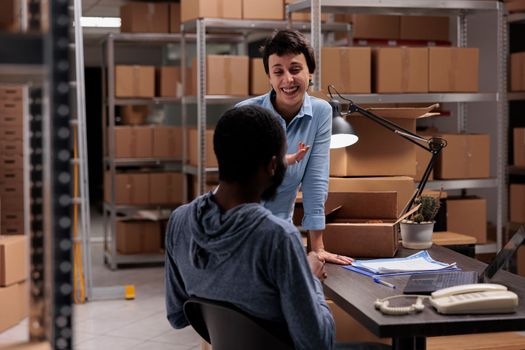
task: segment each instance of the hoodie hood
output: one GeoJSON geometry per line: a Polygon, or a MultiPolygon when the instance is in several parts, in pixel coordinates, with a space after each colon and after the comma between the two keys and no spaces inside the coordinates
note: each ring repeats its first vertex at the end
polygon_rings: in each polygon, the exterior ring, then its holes
{"type": "Polygon", "coordinates": [[[192,204],[190,222],[191,238],[189,255],[193,266],[199,269],[215,267],[228,259],[231,255],[258,226],[263,219],[271,215],[269,211],[257,203],[251,203],[240,205],[227,211],[223,214],[215,201],[212,192],[210,192],[198,198],[192,204]]]}

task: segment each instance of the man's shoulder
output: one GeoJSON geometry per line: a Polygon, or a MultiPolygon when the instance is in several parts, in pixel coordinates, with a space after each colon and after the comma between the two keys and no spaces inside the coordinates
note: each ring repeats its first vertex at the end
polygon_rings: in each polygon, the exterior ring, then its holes
{"type": "Polygon", "coordinates": [[[297,234],[299,233],[298,229],[291,223],[286,220],[280,218],[273,215],[269,215],[265,218],[264,225],[265,229],[274,234],[279,236],[286,237],[297,234]]]}

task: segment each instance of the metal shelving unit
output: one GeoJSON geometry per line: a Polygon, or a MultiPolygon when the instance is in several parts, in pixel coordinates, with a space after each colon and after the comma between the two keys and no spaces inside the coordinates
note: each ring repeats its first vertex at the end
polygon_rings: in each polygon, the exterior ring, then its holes
{"type": "MultiPolygon", "coordinates": [[[[494,252],[502,248],[502,233],[507,211],[506,169],[507,159],[507,140],[506,133],[508,128],[506,67],[507,61],[507,25],[502,2],[491,0],[457,1],[453,0],[428,1],[408,0],[356,0],[351,2],[343,0],[303,0],[288,5],[286,11],[288,16],[291,12],[310,11],[311,21],[311,40],[318,66],[322,66],[321,57],[322,38],[320,31],[320,18],[321,12],[332,13],[346,12],[391,15],[429,15],[454,17],[457,21],[457,45],[464,48],[467,44],[467,17],[475,14],[488,13],[494,14],[497,18],[497,40],[496,49],[498,54],[497,71],[498,81],[493,91],[480,93],[406,94],[373,94],[344,96],[358,103],[413,103],[428,102],[457,103],[458,131],[466,131],[466,104],[476,102],[493,102],[497,104],[497,173],[494,179],[442,181],[435,181],[428,184],[426,188],[438,188],[442,185],[447,189],[490,188],[496,188],[497,194],[497,244],[481,245],[476,245],[476,252],[494,252]]],[[[320,90],[321,73],[318,69],[314,75],[314,90],[320,90]]]]}
{"type": "MultiPolygon", "coordinates": [[[[114,33],[109,35],[102,41],[103,53],[102,68],[103,114],[104,170],[109,172],[111,184],[115,183],[115,177],[118,171],[131,167],[145,167],[178,172],[182,170],[182,162],[178,159],[156,158],[115,158],[115,140],[113,136],[115,132],[115,107],[129,105],[152,105],[181,104],[181,97],[123,98],[116,98],[114,93],[115,89],[115,55],[118,45],[146,46],[151,45],[161,46],[169,44],[180,43],[181,39],[181,34],[156,34],[114,33]]],[[[118,253],[116,247],[116,230],[117,214],[119,218],[131,216],[140,210],[150,210],[173,209],[173,206],[156,205],[136,206],[121,206],[115,204],[115,186],[110,185],[111,190],[109,203],[104,203],[104,260],[111,269],[116,269],[119,264],[163,263],[164,259],[164,254],[140,254],[126,255],[118,253]]],[[[189,38],[194,41],[194,36],[189,38]]]]}
{"type": "Polygon", "coordinates": [[[29,153],[28,166],[30,225],[30,291],[29,336],[31,341],[48,343],[53,349],[72,349],[72,245],[71,218],[72,202],[71,165],[72,155],[71,138],[72,132],[70,111],[69,78],[69,28],[70,18],[68,1],[48,0],[48,16],[41,16],[40,0],[32,0],[28,10],[29,22],[27,33],[0,33],[0,82],[5,83],[20,83],[28,86],[25,92],[29,105],[29,122],[24,137],[29,153]],[[44,17],[50,18],[49,29],[42,33],[40,20],[44,17]]]}
{"type": "MultiPolygon", "coordinates": [[[[187,57],[186,40],[188,35],[195,34],[196,45],[197,79],[197,96],[186,96],[182,98],[183,147],[183,160],[184,166],[183,171],[187,174],[196,175],[198,186],[197,193],[203,193],[206,174],[216,172],[218,168],[206,168],[205,149],[205,131],[207,124],[207,111],[206,106],[210,104],[217,105],[232,106],[250,96],[242,96],[206,95],[206,67],[205,63],[207,42],[209,42],[212,34],[209,32],[218,33],[223,32],[230,33],[228,38],[223,41],[231,45],[231,51],[241,55],[247,53],[247,44],[252,33],[271,32],[277,29],[284,29],[290,26],[289,21],[267,20],[247,20],[203,18],[186,22],[181,25],[182,41],[182,67],[187,67],[186,61],[187,57]],[[186,149],[187,145],[185,128],[188,124],[188,113],[187,108],[189,104],[197,104],[197,142],[199,162],[197,166],[186,165],[186,149]]],[[[334,23],[327,23],[322,26],[323,31],[331,32],[335,31],[346,32],[350,35],[351,28],[350,24],[334,23]]],[[[305,31],[311,30],[311,23],[297,22],[291,25],[294,29],[305,31]]],[[[184,86],[187,79],[184,68],[182,73],[184,86]]]]}

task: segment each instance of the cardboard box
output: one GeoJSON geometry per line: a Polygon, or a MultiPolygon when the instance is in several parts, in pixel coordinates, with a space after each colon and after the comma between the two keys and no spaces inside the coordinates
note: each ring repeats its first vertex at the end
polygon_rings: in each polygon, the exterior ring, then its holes
{"type": "Polygon", "coordinates": [[[449,17],[427,16],[401,16],[400,21],[400,39],[405,40],[416,40],[439,41],[449,41],[449,17]]]}
{"type": "Polygon", "coordinates": [[[353,33],[354,38],[359,39],[400,39],[400,16],[380,15],[375,15],[355,14],[352,15],[353,33]]]}
{"type": "Polygon", "coordinates": [[[18,85],[8,86],[4,85],[0,88],[0,100],[3,101],[22,101],[23,97],[23,92],[24,88],[18,85]]]}
{"type": "Polygon", "coordinates": [[[149,112],[148,106],[142,105],[126,105],[120,107],[121,114],[121,118],[124,125],[139,125],[144,124],[149,112]]]}
{"type": "Polygon", "coordinates": [[[0,155],[23,155],[24,151],[23,147],[24,147],[23,141],[19,140],[6,140],[4,141],[0,140],[0,155]]]}
{"type": "Polygon", "coordinates": [[[516,166],[525,166],[525,128],[513,128],[513,164],[516,166]]]}
{"type": "Polygon", "coordinates": [[[476,238],[478,244],[483,244],[487,243],[487,214],[486,199],[475,197],[447,197],[447,229],[453,232],[465,234],[476,238]]]}
{"type": "MultiPolygon", "coordinates": [[[[249,58],[246,56],[224,55],[207,55],[206,60],[206,95],[224,95],[247,96],[249,91],[249,58]]],[[[197,89],[196,62],[194,58],[192,66],[193,80],[192,86],[197,89]]],[[[197,94],[195,89],[194,95],[197,94]]]]}
{"type": "Polygon", "coordinates": [[[181,29],[181,9],[180,2],[175,2],[173,3],[169,3],[169,15],[170,13],[169,22],[169,32],[172,33],[179,33],[181,29]]]}
{"type": "Polygon", "coordinates": [[[123,173],[115,174],[115,183],[111,184],[111,178],[109,172],[106,172],[104,180],[105,197],[105,201],[109,203],[111,198],[111,190],[113,185],[115,192],[115,205],[144,205],[150,203],[149,196],[150,191],[149,188],[149,174],[145,173],[123,173]]]}
{"type": "Polygon", "coordinates": [[[19,169],[19,170],[23,169],[23,155],[17,154],[0,154],[0,167],[2,167],[5,169],[14,170],[19,169]]]}
{"type": "Polygon", "coordinates": [[[322,62],[321,73],[322,80],[321,85],[325,87],[332,83],[340,93],[371,93],[371,49],[368,47],[323,47],[321,51],[322,62]]]}
{"type": "Polygon", "coordinates": [[[183,175],[180,173],[169,172],[169,173],[163,172],[165,173],[150,173],[150,202],[153,204],[181,204],[184,202],[183,197],[183,175]]]}
{"type": "Polygon", "coordinates": [[[525,223],[525,184],[510,184],[510,221],[514,223],[525,223]]]}
{"type": "Polygon", "coordinates": [[[0,103],[0,125],[5,126],[22,128],[24,119],[24,105],[22,101],[4,101],[0,103]]]}
{"type": "Polygon", "coordinates": [[[143,97],[145,98],[154,97],[155,89],[155,66],[124,65],[117,65],[115,68],[115,96],[117,97],[129,98],[134,97],[138,98],[143,97]]]}
{"type": "Polygon", "coordinates": [[[391,345],[392,341],[390,338],[379,338],[369,331],[369,330],[347,313],[331,300],[326,300],[327,303],[332,313],[335,322],[336,334],[336,342],[366,342],[381,343],[391,345]]]}
{"type": "Polygon", "coordinates": [[[250,58],[250,95],[261,95],[267,93],[270,89],[269,78],[265,71],[262,58],[250,58]]]}
{"type": "Polygon", "coordinates": [[[154,158],[182,159],[182,130],[180,127],[172,126],[157,126],[152,128],[153,132],[153,146],[152,150],[154,158]]]}
{"type": "Polygon", "coordinates": [[[145,33],[169,33],[169,10],[168,3],[156,2],[129,2],[120,7],[121,25],[120,32],[145,33]]]}
{"type": "Polygon", "coordinates": [[[479,58],[479,48],[438,47],[429,47],[429,92],[478,92],[479,58]]]}
{"type": "MultiPolygon", "coordinates": [[[[8,208],[13,211],[23,211],[24,209],[24,199],[21,195],[17,193],[16,195],[5,195],[2,197],[0,197],[0,203],[1,203],[0,207],[2,211],[7,209],[8,208]]],[[[4,227],[1,227],[2,230],[4,230],[4,227]]]]}
{"type": "MultiPolygon", "coordinates": [[[[198,154],[198,138],[197,129],[193,128],[190,128],[188,134],[188,143],[187,147],[188,151],[188,163],[194,166],[197,166],[199,157],[198,154]]],[[[205,160],[206,158],[205,166],[213,168],[218,166],[217,159],[214,152],[213,143],[213,138],[214,130],[208,128],[205,133],[205,148],[205,160]]]]}
{"type": "Polygon", "coordinates": [[[0,11],[0,30],[4,31],[17,32],[21,30],[21,23],[20,19],[22,14],[22,9],[21,4],[24,4],[24,2],[16,0],[3,0],[2,3],[2,11],[0,11]]]}
{"type": "MultiPolygon", "coordinates": [[[[6,196],[18,196],[23,197],[24,191],[24,182],[22,181],[10,180],[11,181],[6,181],[2,183],[0,183],[0,198],[6,196]]],[[[2,210],[6,210],[6,208],[2,208],[2,210]]]]}
{"type": "Polygon", "coordinates": [[[330,177],[329,182],[329,192],[371,192],[392,191],[397,193],[397,201],[398,215],[407,204],[415,190],[415,186],[414,179],[410,177],[400,176],[396,177],[364,177],[340,178],[330,177]]]}
{"type": "MultiPolygon", "coordinates": [[[[330,176],[396,176],[400,175],[413,177],[416,173],[416,145],[380,125],[356,113],[348,118],[359,137],[359,141],[350,147],[338,149],[331,149],[330,154],[330,176]]],[[[415,132],[416,124],[416,119],[440,114],[432,111],[439,105],[433,105],[428,107],[410,108],[374,108],[368,109],[373,113],[386,118],[406,129],[415,132]]]]}
{"type": "Polygon", "coordinates": [[[12,126],[3,124],[0,128],[0,139],[3,140],[23,140],[23,128],[22,128],[18,126],[12,126]]]}
{"type": "Polygon", "coordinates": [[[328,219],[323,237],[325,249],[333,253],[356,257],[393,257],[397,251],[399,239],[399,222],[401,218],[397,219],[397,196],[395,192],[330,192],[325,205],[325,211],[328,219]]]}
{"type": "MultiPolygon", "coordinates": [[[[21,182],[23,182],[24,174],[23,169],[6,169],[2,167],[0,167],[0,184],[10,181],[21,182]]],[[[0,211],[1,213],[1,209],[0,207],[0,211]]]]}
{"type": "Polygon", "coordinates": [[[240,19],[242,18],[242,0],[181,0],[181,23],[199,18],[217,18],[240,19]]]}
{"type": "Polygon", "coordinates": [[[413,93],[428,92],[428,48],[390,47],[392,48],[377,48],[373,50],[372,54],[374,85],[374,92],[381,93],[413,93]]]}
{"type": "MultiPolygon", "coordinates": [[[[309,11],[295,12],[291,14],[291,18],[293,22],[310,22],[310,11],[308,10],[309,11]]],[[[321,22],[325,22],[329,20],[330,18],[330,14],[326,13],[321,13],[321,22]]],[[[302,0],[285,0],[283,8],[284,13],[285,13],[286,5],[289,4],[302,0]]]]}
{"type": "Polygon", "coordinates": [[[0,236],[0,286],[4,287],[27,279],[29,270],[28,264],[29,258],[29,244],[27,236],[23,235],[14,235],[12,236],[0,236]]]}
{"type": "Polygon", "coordinates": [[[442,151],[437,160],[434,170],[434,175],[436,179],[457,179],[480,178],[486,178],[490,177],[490,135],[486,134],[440,134],[439,136],[444,138],[447,142],[447,146],[442,151]]]}
{"type": "Polygon", "coordinates": [[[511,58],[510,76],[511,86],[511,91],[525,91],[525,52],[520,52],[516,53],[510,54],[511,58]]]}
{"type": "Polygon", "coordinates": [[[117,221],[116,226],[116,240],[117,250],[122,254],[137,254],[142,253],[161,254],[160,223],[156,221],[117,221]]]}
{"type": "Polygon", "coordinates": [[[242,18],[245,19],[268,20],[284,20],[284,0],[267,0],[263,2],[258,0],[242,0],[242,18]]]}
{"type": "Polygon", "coordinates": [[[0,287],[0,310],[2,310],[2,317],[0,317],[0,332],[1,332],[15,325],[28,316],[27,309],[28,311],[29,296],[28,285],[25,281],[20,283],[16,283],[6,287],[0,287]]]}
{"type": "Polygon", "coordinates": [[[521,12],[525,11],[525,1],[523,0],[514,0],[510,1],[506,1],[505,4],[508,11],[512,13],[515,12],[521,12]]]}
{"type": "Polygon", "coordinates": [[[180,67],[174,66],[165,66],[157,68],[157,96],[164,97],[177,97],[182,95],[181,72],[180,67]]]}
{"type": "Polygon", "coordinates": [[[115,126],[115,158],[149,158],[153,156],[153,128],[149,126],[115,126]]]}

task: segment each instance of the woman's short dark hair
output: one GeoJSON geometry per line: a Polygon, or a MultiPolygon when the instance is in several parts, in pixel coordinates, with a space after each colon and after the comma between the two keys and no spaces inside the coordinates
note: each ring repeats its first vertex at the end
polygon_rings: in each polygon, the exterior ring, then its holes
{"type": "Polygon", "coordinates": [[[283,158],[286,151],[286,141],[283,128],[269,110],[255,105],[248,105],[227,110],[221,117],[216,126],[213,139],[214,149],[219,164],[219,180],[228,182],[246,183],[256,175],[261,165],[266,166],[274,156],[283,158]]]}
{"type": "Polygon", "coordinates": [[[280,56],[291,54],[302,54],[305,56],[310,75],[314,73],[316,68],[316,64],[313,49],[305,38],[300,32],[293,30],[276,30],[266,41],[263,47],[261,47],[261,52],[263,56],[263,62],[266,74],[269,74],[269,57],[273,54],[280,56]]]}

